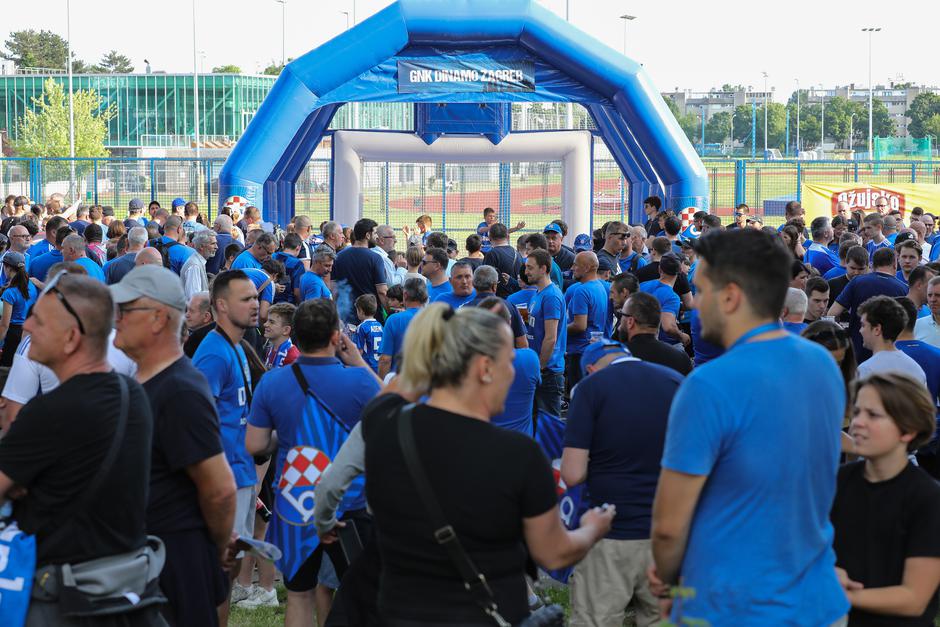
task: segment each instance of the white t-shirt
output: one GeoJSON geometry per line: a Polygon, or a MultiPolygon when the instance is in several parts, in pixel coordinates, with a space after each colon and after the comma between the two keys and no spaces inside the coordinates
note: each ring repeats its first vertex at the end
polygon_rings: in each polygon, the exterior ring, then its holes
{"type": "Polygon", "coordinates": [[[900,350],[885,350],[873,354],[873,356],[859,365],[858,370],[859,378],[876,373],[898,373],[907,375],[921,382],[926,384],[926,376],[921,366],[912,358],[900,350]]]}
{"type": "Polygon", "coordinates": [[[940,327],[934,319],[932,315],[917,319],[915,324],[914,335],[915,339],[923,341],[940,349],[940,327]]]}
{"type": "MultiPolygon", "coordinates": [[[[27,333],[22,339],[18,347],[2,393],[3,397],[23,405],[40,393],[48,393],[58,387],[59,382],[53,371],[46,366],[30,359],[28,355],[31,339],[27,333]]],[[[114,339],[116,332],[112,331],[109,341],[107,358],[109,363],[116,372],[132,377],[136,374],[137,366],[125,353],[114,347],[114,339]]]]}

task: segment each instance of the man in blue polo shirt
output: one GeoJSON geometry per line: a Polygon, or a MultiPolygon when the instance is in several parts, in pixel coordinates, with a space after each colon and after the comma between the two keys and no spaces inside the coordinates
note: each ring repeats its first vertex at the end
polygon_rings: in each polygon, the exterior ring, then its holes
{"type": "Polygon", "coordinates": [[[271,257],[276,250],[276,241],[273,235],[269,233],[263,233],[255,239],[254,244],[249,248],[241,252],[232,264],[231,269],[252,268],[260,269],[263,262],[271,257]]]}
{"type": "Polygon", "coordinates": [[[598,262],[596,254],[590,251],[577,253],[572,267],[573,277],[576,282],[570,286],[564,295],[567,314],[565,333],[567,333],[566,364],[568,395],[581,378],[580,358],[584,350],[589,344],[602,338],[607,327],[608,301],[608,288],[597,276],[598,262]]]}
{"type": "Polygon", "coordinates": [[[312,253],[310,270],[303,274],[300,283],[300,302],[316,298],[323,298],[332,299],[332,294],[325,278],[331,274],[336,254],[328,246],[319,246],[312,253]]]}
{"type": "Polygon", "coordinates": [[[828,246],[833,236],[832,228],[828,218],[824,216],[816,217],[811,223],[810,227],[812,238],[812,242],[806,252],[805,261],[814,267],[823,275],[830,270],[840,265],[838,256],[828,246]]]}
{"type": "Polygon", "coordinates": [[[179,275],[183,265],[195,251],[194,249],[181,243],[186,238],[182,228],[182,219],[178,216],[168,216],[163,227],[163,236],[160,237],[160,241],[169,263],[169,268],[179,275]]]}
{"type": "Polygon", "coordinates": [[[679,296],[675,294],[674,286],[680,272],[681,266],[678,258],[671,254],[665,254],[659,262],[659,272],[660,276],[659,280],[646,281],[640,284],[640,291],[651,294],[657,298],[661,306],[661,327],[658,338],[666,343],[688,345],[692,339],[678,327],[678,319],[681,302],[679,296]]]}
{"type": "Polygon", "coordinates": [[[445,250],[441,248],[431,247],[425,251],[419,270],[422,275],[427,279],[429,283],[427,291],[430,300],[432,301],[442,294],[452,291],[452,286],[448,279],[446,271],[449,263],[449,259],[445,250]]]}
{"type": "Polygon", "coordinates": [[[553,416],[560,416],[562,399],[564,391],[564,374],[567,333],[563,327],[566,320],[566,308],[562,291],[551,281],[550,274],[553,262],[547,250],[539,248],[530,252],[525,265],[526,274],[529,280],[538,290],[530,302],[528,312],[529,346],[539,354],[542,381],[536,391],[535,400],[537,408],[553,416]]]}
{"type": "Polygon", "coordinates": [[[393,314],[387,319],[383,329],[383,337],[379,351],[378,370],[379,377],[384,379],[389,372],[397,371],[401,351],[403,347],[405,334],[412,320],[428,302],[428,293],[426,281],[418,278],[405,279],[402,288],[404,310],[393,314]]]}
{"type": "Polygon", "coordinates": [[[87,257],[85,251],[85,242],[84,238],[76,233],[72,233],[63,240],[61,247],[62,261],[75,263],[83,267],[89,276],[105,283],[105,276],[100,265],[93,260],[87,257]]]}
{"type": "MultiPolygon", "coordinates": [[[[778,319],[790,280],[791,256],[775,237],[754,229],[710,232],[698,240],[699,268],[695,278],[704,339],[727,348],[724,356],[695,369],[684,381],[671,406],[651,532],[654,568],[649,574],[654,594],[662,595],[678,583],[695,592],[681,602],[682,617],[714,625],[833,625],[845,617],[850,607],[834,570],[833,529],[829,519],[839,461],[841,429],[846,404],[844,383],[838,365],[824,348],[783,331],[778,319]],[[792,394],[792,381],[779,375],[782,364],[791,372],[810,373],[803,394],[792,394]],[[768,442],[800,463],[775,463],[767,458],[768,442]],[[747,372],[748,385],[729,388],[727,382],[747,372]]],[[[672,606],[672,621],[678,622],[679,603],[672,606]]]]}
{"type": "Polygon", "coordinates": [[[884,295],[894,297],[907,295],[907,287],[896,278],[896,256],[892,247],[880,247],[873,253],[873,272],[856,277],[849,282],[837,297],[827,314],[828,316],[837,317],[847,310],[851,315],[848,330],[852,340],[858,364],[872,356],[871,351],[863,346],[860,330],[861,323],[857,311],[861,304],[873,296],[884,295]]]}
{"type": "MultiPolygon", "coordinates": [[[[313,624],[315,592],[324,552],[329,552],[340,577],[346,564],[339,546],[320,543],[314,526],[301,524],[313,513],[313,484],[284,487],[293,477],[288,471],[297,472],[297,464],[291,462],[291,456],[311,449],[331,462],[352,430],[356,427],[364,407],[381,389],[380,382],[365,362],[351,339],[340,331],[340,319],[334,302],[322,298],[301,303],[294,315],[294,334],[301,356],[294,365],[269,372],[261,379],[252,403],[246,439],[248,452],[258,455],[268,453],[274,443],[272,433],[276,431],[275,484],[274,516],[267,537],[284,553],[277,565],[284,575],[289,614],[301,623],[313,624]]],[[[338,516],[357,517],[365,513],[364,476],[359,476],[347,490],[339,507],[338,516]]]]}
{"type": "Polygon", "coordinates": [[[56,249],[56,242],[58,229],[68,226],[68,221],[61,216],[52,216],[45,225],[45,238],[32,244],[27,251],[30,259],[34,260],[44,254],[56,249]]]}
{"type": "Polygon", "coordinates": [[[633,599],[638,625],[653,625],[659,618],[658,604],[646,585],[640,585],[650,564],[650,526],[656,482],[658,478],[670,407],[684,377],[671,368],[637,359],[624,351],[609,364],[582,380],[575,389],[567,416],[561,468],[562,479],[569,488],[586,482],[591,506],[614,505],[617,511],[610,532],[596,544],[576,567],[571,579],[572,625],[622,625],[627,607],[633,599]]]}
{"type": "Polygon", "coordinates": [[[441,292],[434,297],[431,302],[441,302],[450,305],[453,309],[458,309],[474,299],[477,295],[473,285],[473,269],[470,263],[463,261],[459,261],[454,264],[451,270],[450,282],[451,291],[441,292]]]}
{"type": "Polygon", "coordinates": [[[873,261],[875,252],[880,249],[886,248],[891,249],[893,244],[883,235],[884,225],[884,217],[876,213],[865,215],[863,229],[867,238],[865,246],[869,254],[870,261],[873,261]]]}
{"type": "Polygon", "coordinates": [[[206,335],[193,356],[192,363],[206,378],[217,408],[223,448],[236,482],[236,512],[233,532],[240,537],[252,538],[255,516],[255,486],[257,479],[254,462],[245,445],[246,427],[252,395],[251,374],[245,353],[240,343],[247,329],[257,327],[259,306],[257,290],[249,278],[241,271],[225,271],[216,276],[212,284],[210,296],[217,326],[206,335]]]}

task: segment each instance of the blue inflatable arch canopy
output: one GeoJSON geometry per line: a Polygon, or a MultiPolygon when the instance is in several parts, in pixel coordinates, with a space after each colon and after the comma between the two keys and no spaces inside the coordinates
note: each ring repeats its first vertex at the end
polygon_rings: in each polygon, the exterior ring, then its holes
{"type": "MultiPolygon", "coordinates": [[[[283,224],[293,215],[294,184],[340,106],[349,102],[418,102],[417,133],[430,143],[436,135],[423,125],[433,103],[492,103],[493,117],[487,120],[437,120],[442,128],[487,135],[496,143],[506,131],[505,114],[513,102],[573,102],[585,106],[630,186],[630,221],[643,222],[642,201],[648,195],[664,196],[664,207],[678,211],[687,207],[708,210],[708,186],[706,169],[640,64],[599,43],[532,0],[401,0],[287,65],[220,172],[220,201],[237,194],[261,209],[266,219],[283,224]]],[[[456,112],[467,108],[447,107],[456,112]]]]}

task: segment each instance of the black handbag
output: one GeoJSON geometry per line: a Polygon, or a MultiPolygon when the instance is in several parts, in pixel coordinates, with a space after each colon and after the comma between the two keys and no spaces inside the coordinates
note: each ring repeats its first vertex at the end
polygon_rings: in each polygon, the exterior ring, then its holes
{"type": "MultiPolygon", "coordinates": [[[[443,547],[464,581],[464,585],[482,611],[493,620],[498,627],[514,627],[499,614],[497,603],[484,575],[480,572],[464,549],[453,527],[447,523],[422,465],[419,459],[413,433],[413,411],[416,404],[410,404],[402,408],[398,418],[398,438],[405,462],[420,499],[435,530],[433,534],[436,542],[443,547]]],[[[565,623],[564,610],[558,605],[550,605],[541,608],[519,623],[517,627],[563,627],[565,623]]]]}

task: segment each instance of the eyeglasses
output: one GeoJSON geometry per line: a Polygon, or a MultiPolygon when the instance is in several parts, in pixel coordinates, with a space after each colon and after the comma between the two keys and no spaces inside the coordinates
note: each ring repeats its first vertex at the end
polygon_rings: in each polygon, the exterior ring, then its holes
{"type": "Polygon", "coordinates": [[[51,293],[55,295],[59,301],[67,311],[75,320],[82,335],[86,333],[83,323],[75,310],[69,303],[65,296],[57,289],[56,285],[64,275],[69,274],[64,269],[54,276],[45,286],[40,294],[40,298],[45,295],[51,293]]]}
{"type": "Polygon", "coordinates": [[[118,320],[128,313],[136,311],[155,311],[158,309],[155,307],[127,307],[120,305],[117,308],[117,316],[118,320]]]}
{"type": "Polygon", "coordinates": [[[618,232],[616,233],[610,233],[609,235],[620,238],[620,239],[624,239],[630,235],[629,233],[618,232]]]}

